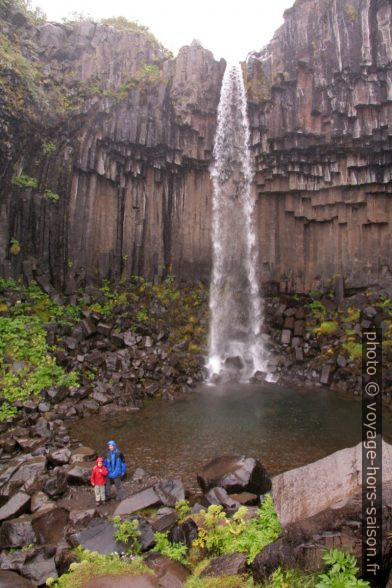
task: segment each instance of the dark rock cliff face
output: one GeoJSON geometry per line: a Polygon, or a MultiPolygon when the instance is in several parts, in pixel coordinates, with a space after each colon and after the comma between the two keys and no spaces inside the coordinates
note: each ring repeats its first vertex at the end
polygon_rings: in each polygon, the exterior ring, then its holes
{"type": "MultiPolygon", "coordinates": [[[[212,54],[197,44],[182,48],[174,61],[157,42],[144,32],[120,31],[108,26],[84,22],[72,25],[48,23],[38,27],[19,27],[21,51],[31,60],[35,57],[41,88],[48,89],[49,105],[40,97],[36,104],[27,91],[23,97],[30,120],[3,120],[3,129],[11,139],[2,149],[4,173],[1,191],[1,259],[4,276],[48,272],[52,280],[71,289],[85,278],[90,279],[135,274],[151,277],[168,271],[185,278],[207,277],[210,264],[210,201],[211,189],[209,173],[217,107],[225,64],[214,60],[212,54]],[[15,185],[15,175],[37,179],[35,188],[15,185]],[[20,253],[13,255],[9,245],[12,238],[20,242],[20,253]],[[61,196],[55,203],[50,192],[61,196]]],[[[13,80],[6,88],[11,95],[19,80],[13,80]]],[[[10,36],[16,26],[10,24],[7,31],[10,36]]]]}
{"type": "MultiPolygon", "coordinates": [[[[3,18],[0,47],[8,42],[17,47],[15,59],[2,70],[0,89],[0,158],[0,274],[6,276],[48,272],[54,284],[72,289],[85,279],[117,278],[134,273],[151,277],[171,272],[182,278],[208,277],[210,266],[211,185],[209,173],[221,82],[225,65],[197,44],[182,48],[176,59],[171,59],[160,45],[143,31],[119,31],[112,27],[91,23],[30,25],[23,16],[10,8],[3,18]],[[37,187],[15,186],[15,176],[35,178],[37,187]],[[11,238],[19,241],[20,251],[10,248],[11,238]]],[[[391,152],[392,118],[392,8],[389,2],[368,0],[297,0],[270,44],[261,52],[252,54],[244,67],[256,168],[261,271],[262,282],[278,284],[281,290],[308,291],[325,287],[334,275],[342,273],[349,288],[377,283],[392,284],[391,252],[392,192],[391,152]]]]}
{"type": "Polygon", "coordinates": [[[391,234],[392,212],[392,31],[392,6],[389,1],[357,0],[297,0],[293,8],[286,12],[284,24],[264,51],[250,55],[247,68],[253,146],[256,160],[256,186],[259,197],[258,218],[263,279],[278,282],[283,290],[300,291],[319,290],[336,274],[344,275],[347,286],[356,287],[377,283],[392,286],[391,234]]]}

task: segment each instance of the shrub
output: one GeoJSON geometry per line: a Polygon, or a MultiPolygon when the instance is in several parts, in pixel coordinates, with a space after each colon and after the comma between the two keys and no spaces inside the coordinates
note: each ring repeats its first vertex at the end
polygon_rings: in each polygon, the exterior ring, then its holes
{"type": "Polygon", "coordinates": [[[21,248],[20,242],[16,239],[15,238],[11,238],[10,243],[10,253],[13,255],[19,255],[21,248]]]}
{"type": "Polygon", "coordinates": [[[139,539],[140,535],[139,526],[139,521],[135,519],[129,521],[127,520],[122,521],[120,516],[113,517],[113,521],[115,528],[114,537],[118,542],[123,543],[127,545],[127,552],[137,555],[141,554],[141,545],[139,539]]]}
{"type": "Polygon", "coordinates": [[[103,555],[83,549],[80,546],[74,550],[74,554],[78,561],[71,564],[68,572],[57,579],[51,578],[47,578],[46,585],[55,588],[82,588],[91,579],[106,575],[117,575],[124,574],[131,575],[146,574],[153,575],[153,573],[144,563],[140,556],[131,561],[125,558],[123,559],[117,554],[107,555],[103,555]]]}
{"type": "Polygon", "coordinates": [[[18,175],[20,176],[15,176],[11,179],[11,183],[16,186],[23,188],[33,188],[33,189],[38,187],[38,180],[35,178],[25,175],[18,175]]]}
{"type": "Polygon", "coordinates": [[[60,196],[56,193],[48,189],[47,188],[44,192],[44,194],[45,198],[46,198],[54,203],[56,203],[60,200],[60,196]]]}
{"type": "Polygon", "coordinates": [[[313,332],[317,335],[329,335],[334,333],[338,330],[339,326],[337,322],[338,321],[323,321],[319,326],[314,328],[313,332]]]}
{"type": "Polygon", "coordinates": [[[358,568],[356,564],[356,558],[352,555],[336,549],[332,549],[324,553],[323,559],[330,567],[329,571],[320,575],[316,588],[352,588],[369,587],[369,582],[355,578],[358,572],[358,568]]]}
{"type": "Polygon", "coordinates": [[[187,554],[188,550],[187,546],[183,543],[171,543],[168,538],[168,532],[155,532],[154,536],[155,544],[154,551],[160,552],[161,554],[166,556],[185,565],[187,562],[187,554]]]}

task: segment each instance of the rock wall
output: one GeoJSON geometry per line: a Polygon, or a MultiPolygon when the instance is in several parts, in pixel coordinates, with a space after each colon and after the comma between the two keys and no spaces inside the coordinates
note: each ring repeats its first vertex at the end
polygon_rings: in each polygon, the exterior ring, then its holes
{"type": "MultiPolygon", "coordinates": [[[[119,278],[123,275],[139,274],[151,277],[170,272],[185,278],[208,277],[210,265],[210,203],[211,189],[209,168],[221,82],[225,64],[214,60],[212,54],[197,43],[182,48],[175,60],[145,31],[120,31],[111,26],[87,22],[68,24],[47,23],[34,28],[24,21],[19,30],[21,52],[35,63],[40,76],[40,86],[48,89],[48,105],[25,92],[24,103],[31,102],[27,121],[9,120],[5,130],[12,140],[3,150],[4,176],[0,197],[2,221],[0,262],[3,277],[49,272],[53,282],[70,290],[86,279],[119,278]],[[37,187],[15,186],[15,176],[21,175],[36,179],[37,187]],[[20,252],[13,255],[10,246],[13,237],[20,245],[20,252]],[[57,203],[48,196],[48,190],[60,196],[57,203]]],[[[16,24],[12,21],[4,31],[11,37],[16,24]]],[[[8,87],[10,95],[18,84],[18,75],[8,87]]]]}
{"type": "MultiPolygon", "coordinates": [[[[138,273],[151,278],[171,272],[182,278],[208,278],[210,267],[210,230],[211,186],[209,171],[221,81],[225,65],[196,43],[181,49],[175,60],[144,30],[124,31],[91,22],[33,25],[12,5],[1,15],[0,54],[5,41],[17,48],[15,60],[3,68],[0,86],[0,159],[0,273],[3,277],[47,273],[56,286],[66,286],[70,292],[83,281],[138,273]],[[21,174],[36,179],[36,187],[21,187],[12,182],[21,174]],[[12,238],[21,246],[18,253],[10,247],[12,238]]],[[[256,170],[261,281],[283,291],[322,290],[336,274],[344,275],[346,287],[360,287],[375,284],[392,285],[391,249],[392,193],[392,73],[391,4],[385,0],[297,0],[269,45],[261,52],[249,54],[245,68],[256,170]]]]}
{"type": "Polygon", "coordinates": [[[342,274],[348,287],[357,287],[374,284],[392,284],[391,244],[392,198],[392,156],[391,149],[392,127],[392,4],[382,0],[297,0],[292,8],[285,13],[285,21],[265,50],[249,55],[246,71],[250,103],[253,148],[256,160],[256,187],[259,197],[258,220],[263,279],[278,283],[281,290],[300,291],[317,290],[326,286],[333,275],[342,274]]]}

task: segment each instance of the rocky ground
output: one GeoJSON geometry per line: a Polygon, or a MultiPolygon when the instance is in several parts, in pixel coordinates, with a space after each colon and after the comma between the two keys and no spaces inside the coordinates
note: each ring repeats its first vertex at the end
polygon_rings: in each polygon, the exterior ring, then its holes
{"type": "MultiPolygon", "coordinates": [[[[67,421],[99,412],[109,413],[140,408],[145,398],[161,395],[168,400],[191,390],[204,376],[203,366],[207,323],[207,289],[202,285],[179,285],[171,278],[160,284],[151,285],[137,277],[117,288],[108,284],[87,288],[71,298],[61,298],[45,279],[38,277],[39,286],[33,283],[27,289],[11,281],[0,283],[0,321],[3,342],[8,341],[2,352],[1,372],[4,410],[0,427],[0,521],[0,539],[3,550],[0,560],[0,569],[17,572],[39,586],[48,577],[64,572],[68,567],[71,547],[78,543],[77,535],[93,521],[109,521],[119,506],[115,500],[96,509],[88,479],[95,456],[94,449],[80,447],[77,439],[71,439],[67,430],[67,421]],[[20,321],[27,334],[27,341],[32,341],[29,331],[33,320],[40,321],[34,336],[35,355],[23,345],[23,331],[10,332],[11,326],[20,321]],[[39,348],[62,370],[61,374],[51,367],[49,381],[38,353],[39,348]],[[18,396],[27,385],[36,391],[38,384],[42,385],[41,392],[18,396]],[[60,378],[76,373],[71,385],[59,384],[60,378]],[[42,326],[47,347],[42,347],[39,337],[42,326]],[[32,384],[29,378],[31,373],[37,374],[32,384]]],[[[389,406],[391,377],[389,369],[392,303],[386,292],[373,292],[347,292],[339,298],[335,293],[314,293],[310,296],[271,296],[266,298],[264,337],[270,356],[268,369],[279,382],[314,386],[328,385],[335,389],[360,394],[360,330],[374,323],[384,332],[384,402],[389,406]]],[[[153,487],[153,507],[172,508],[174,504],[156,497],[156,489],[162,481],[137,469],[124,484],[127,498],[153,487]]],[[[213,485],[224,488],[206,499],[211,489],[201,484],[205,501],[222,503],[228,509],[238,506],[224,486],[218,482],[213,485]]],[[[252,494],[243,500],[255,504],[264,490],[240,488],[252,494]]],[[[147,499],[143,499],[132,512],[151,507],[149,490],[147,499]]],[[[168,516],[167,523],[175,527],[174,513],[163,510],[158,516],[168,516]]],[[[265,375],[257,374],[255,380],[263,380],[265,375]]]]}

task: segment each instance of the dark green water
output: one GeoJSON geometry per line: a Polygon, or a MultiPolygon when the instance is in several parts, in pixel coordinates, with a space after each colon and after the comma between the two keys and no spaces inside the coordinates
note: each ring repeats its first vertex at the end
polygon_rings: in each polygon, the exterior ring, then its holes
{"type": "MultiPolygon", "coordinates": [[[[138,466],[161,477],[181,477],[188,489],[197,489],[196,473],[203,464],[220,454],[239,453],[258,458],[270,473],[274,474],[312,462],[337,450],[357,444],[361,439],[361,402],[352,398],[346,398],[324,390],[295,390],[269,385],[232,384],[224,387],[201,387],[199,391],[172,403],[157,400],[150,401],[141,411],[108,417],[92,417],[78,421],[71,429],[72,434],[85,444],[93,447],[99,452],[105,452],[107,440],[114,438],[125,454],[130,473],[138,466]]],[[[391,413],[384,409],[384,437],[391,442],[392,424],[391,413]]]]}

